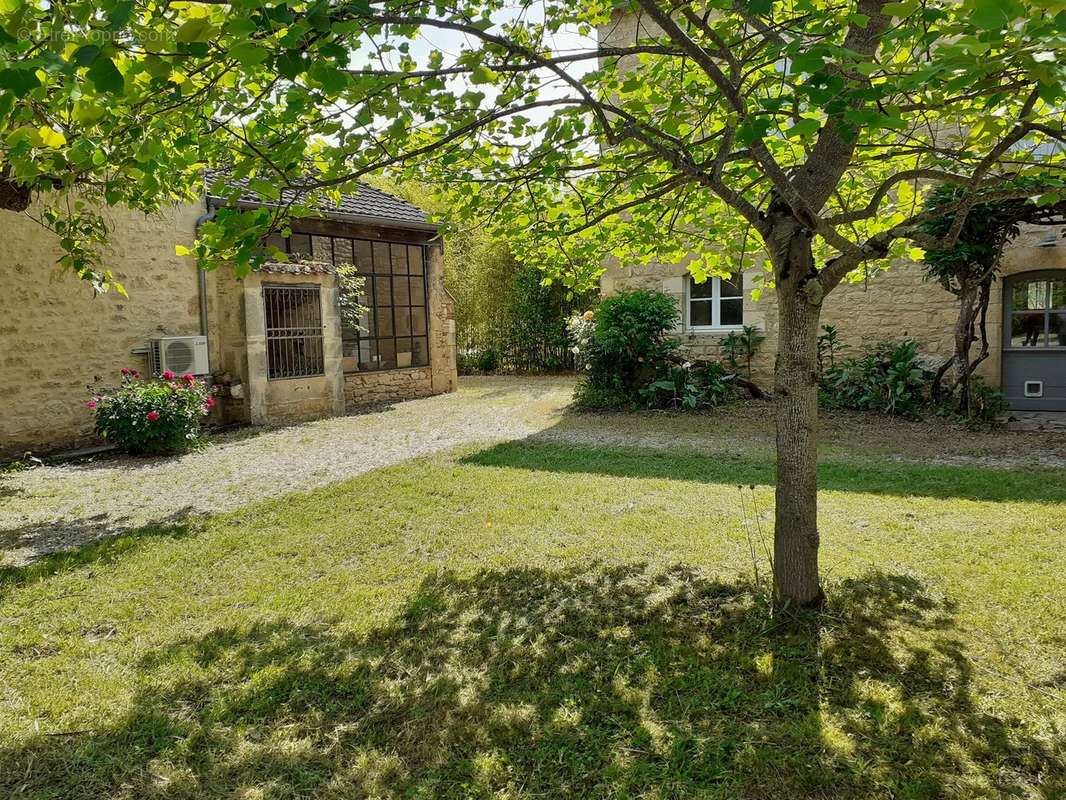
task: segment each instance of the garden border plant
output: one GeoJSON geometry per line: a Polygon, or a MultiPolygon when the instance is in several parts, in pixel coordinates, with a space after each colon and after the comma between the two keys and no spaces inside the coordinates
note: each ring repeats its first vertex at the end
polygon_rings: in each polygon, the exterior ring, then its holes
{"type": "Polygon", "coordinates": [[[750,380],[750,363],[765,337],[756,328],[749,326],[742,337],[734,336],[729,367],[719,362],[688,358],[678,339],[670,335],[680,317],[674,297],[655,290],[628,289],[606,298],[597,311],[572,316],[568,326],[576,361],[582,378],[575,389],[575,405],[590,410],[631,408],[694,409],[714,407],[736,396],[742,387],[754,397],[764,397],[763,392],[750,380]],[[741,361],[747,365],[749,377],[740,375],[741,361]]]}
{"type": "Polygon", "coordinates": [[[143,379],[136,370],[123,368],[120,386],[97,393],[86,405],[95,412],[95,430],[102,437],[119,448],[131,454],[155,455],[181,453],[193,448],[199,443],[200,421],[209,413],[215,402],[211,389],[206,382],[189,373],[179,376],[166,370],[157,378],[143,379]]]}
{"type": "Polygon", "coordinates": [[[845,358],[838,358],[849,347],[840,340],[838,329],[826,324],[819,339],[819,403],[824,408],[868,411],[911,419],[920,419],[930,415],[960,418],[971,424],[994,423],[1007,407],[999,391],[975,378],[970,378],[970,400],[964,412],[949,397],[938,396],[936,386],[941,375],[925,363],[917,342],[909,339],[880,341],[870,344],[860,354],[845,358]]]}

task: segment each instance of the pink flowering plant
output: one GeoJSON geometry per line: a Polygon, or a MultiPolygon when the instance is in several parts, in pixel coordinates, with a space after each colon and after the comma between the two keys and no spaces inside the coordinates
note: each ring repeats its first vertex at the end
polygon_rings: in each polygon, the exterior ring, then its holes
{"type": "Polygon", "coordinates": [[[178,376],[167,370],[157,378],[143,379],[137,371],[123,368],[120,387],[102,392],[91,399],[86,405],[95,412],[97,433],[123,450],[139,454],[159,454],[183,452],[198,444],[201,419],[208,414],[215,402],[208,384],[191,374],[178,376]]]}

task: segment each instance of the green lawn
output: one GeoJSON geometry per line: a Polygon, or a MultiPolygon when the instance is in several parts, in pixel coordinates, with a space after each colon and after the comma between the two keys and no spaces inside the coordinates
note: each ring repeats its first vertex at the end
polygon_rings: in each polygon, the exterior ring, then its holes
{"type": "Polygon", "coordinates": [[[823,562],[831,604],[822,616],[791,625],[771,622],[751,560],[772,531],[771,465],[746,458],[516,442],[452,452],[201,522],[147,528],[118,540],[6,573],[0,586],[0,797],[75,798],[801,798],[1066,797],[1066,481],[1060,471],[917,465],[884,457],[822,465],[823,562]]]}

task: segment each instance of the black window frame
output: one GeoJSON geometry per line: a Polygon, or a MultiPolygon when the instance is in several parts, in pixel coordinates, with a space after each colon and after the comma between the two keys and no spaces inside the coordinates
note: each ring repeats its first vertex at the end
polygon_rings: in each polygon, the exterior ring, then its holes
{"type": "Polygon", "coordinates": [[[343,249],[350,252],[358,274],[365,279],[363,294],[368,310],[369,330],[365,331],[342,323],[342,353],[348,357],[352,348],[358,361],[358,369],[345,371],[358,373],[429,368],[432,360],[430,344],[430,301],[428,280],[429,264],[428,245],[383,238],[368,238],[364,236],[297,230],[284,239],[284,251],[292,256],[292,238],[306,240],[306,249],[299,252],[302,257],[314,259],[315,239],[330,239],[329,259],[334,266],[350,263],[343,252],[338,259],[338,241],[348,242],[343,249]],[[397,342],[410,339],[412,363],[406,366],[399,366],[397,342]],[[393,248],[404,248],[406,272],[393,272],[393,248]],[[397,303],[395,277],[408,279],[407,303],[397,303]],[[389,295],[387,304],[378,303],[378,286],[376,278],[389,278],[389,295]],[[410,331],[405,335],[397,333],[397,309],[406,309],[410,331]],[[422,303],[418,304],[412,301],[411,278],[421,277],[422,303]],[[358,242],[365,243],[370,254],[370,265],[359,264],[356,255],[358,242]],[[391,344],[393,365],[381,366],[381,345],[384,341],[391,344]],[[383,335],[379,332],[379,312],[387,309],[391,334],[383,335]],[[410,249],[420,252],[421,268],[420,276],[412,271],[410,249]],[[421,310],[426,329],[420,334],[414,333],[417,308],[421,310]],[[378,255],[381,246],[387,247],[386,271],[379,270],[378,255]],[[424,363],[414,364],[417,342],[423,345],[425,357],[424,363]],[[368,346],[368,357],[365,362],[362,355],[364,343],[368,346]]]}

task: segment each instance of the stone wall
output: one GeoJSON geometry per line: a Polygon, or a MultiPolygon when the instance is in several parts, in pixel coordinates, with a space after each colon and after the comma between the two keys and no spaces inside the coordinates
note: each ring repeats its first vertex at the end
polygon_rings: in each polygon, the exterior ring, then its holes
{"type": "Polygon", "coordinates": [[[346,409],[350,411],[368,405],[426,396],[438,393],[434,389],[432,367],[426,367],[387,370],[375,372],[352,372],[344,374],[344,393],[346,409]]]}
{"type": "Polygon", "coordinates": [[[938,362],[951,353],[953,330],[957,314],[956,298],[935,281],[927,279],[923,266],[908,260],[893,264],[888,270],[873,271],[863,283],[839,285],[828,297],[823,306],[822,323],[836,326],[849,355],[858,353],[867,345],[888,339],[915,339],[931,362],[938,362]]]}
{"type": "Polygon", "coordinates": [[[444,283],[443,245],[438,240],[428,247],[428,282],[430,307],[429,311],[430,363],[432,378],[432,393],[436,394],[454,391],[458,384],[456,346],[455,304],[444,283]]]}
{"type": "MultiPolygon", "coordinates": [[[[0,258],[0,273],[6,289],[0,299],[0,458],[21,456],[25,451],[44,452],[100,443],[93,433],[93,414],[84,406],[94,386],[116,385],[122,366],[147,372],[147,357],[130,351],[145,346],[150,338],[163,335],[198,335],[201,331],[197,267],[192,258],[175,255],[176,245],[192,246],[196,219],[206,209],[200,204],[174,206],[153,217],[122,208],[108,211],[113,236],[103,262],[127,288],[128,299],[114,293],[94,297],[90,287],[54,265],[60,254],[53,237],[27,215],[0,211],[0,224],[8,246],[0,258]]],[[[266,382],[253,390],[249,356],[259,357],[255,342],[249,351],[249,292],[254,310],[259,292],[259,275],[242,281],[226,266],[207,273],[209,359],[213,373],[227,373],[235,392],[224,391],[210,421],[284,423],[344,412],[345,408],[380,399],[392,400],[450,391],[457,387],[453,302],[444,289],[442,249],[440,241],[429,244],[430,367],[346,376],[340,369],[340,336],[327,335],[330,366],[328,377],[266,382]]],[[[323,320],[336,333],[337,320],[323,320]]],[[[335,291],[331,276],[324,292],[335,291]]]]}
{"type": "MultiPolygon", "coordinates": [[[[881,340],[907,338],[916,340],[931,362],[937,362],[953,352],[953,331],[957,313],[957,299],[936,282],[927,279],[922,265],[906,260],[892,265],[890,269],[873,271],[863,283],[841,285],[828,296],[823,309],[822,323],[836,326],[850,354],[861,351],[864,346],[881,340]]],[[[1004,252],[1002,275],[1012,275],[1029,270],[1066,269],[1066,242],[1061,240],[1061,229],[1029,228],[1004,252]],[[1057,247],[1040,246],[1049,233],[1056,234],[1057,247]]],[[[601,279],[601,290],[605,296],[624,288],[650,288],[674,296],[683,312],[686,295],[687,268],[684,264],[623,267],[611,263],[601,279]]],[[[758,302],[750,298],[756,275],[745,274],[744,322],[762,328],[767,338],[752,368],[756,381],[771,387],[774,358],[777,348],[776,308],[772,289],[765,290],[758,302]]],[[[988,315],[988,333],[992,355],[979,367],[978,374],[992,386],[1000,385],[1002,368],[1001,353],[1003,306],[1002,281],[997,281],[993,288],[988,315]]],[[[721,358],[719,343],[724,334],[688,330],[683,323],[676,332],[686,349],[699,358],[721,358]]]]}
{"type": "Polygon", "coordinates": [[[200,325],[196,267],[190,258],[175,256],[175,244],[191,246],[195,220],[205,207],[193,204],[169,207],[156,217],[118,208],[107,213],[114,237],[102,261],[126,287],[128,298],[112,293],[94,297],[91,287],[55,264],[61,254],[53,236],[30,218],[42,210],[38,203],[26,215],[0,210],[0,224],[5,244],[0,259],[0,278],[5,289],[0,298],[0,456],[94,443],[92,415],[84,405],[91,393],[90,385],[116,385],[121,367],[147,369],[146,356],[130,353],[156,335],[199,335],[200,325]]]}

